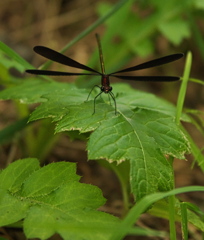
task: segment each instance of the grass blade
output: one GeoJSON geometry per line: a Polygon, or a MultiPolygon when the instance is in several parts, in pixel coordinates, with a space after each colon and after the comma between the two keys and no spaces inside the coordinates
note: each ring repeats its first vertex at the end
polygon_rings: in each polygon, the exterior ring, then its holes
{"type": "Polygon", "coordinates": [[[137,221],[141,214],[147,210],[151,205],[157,201],[170,196],[183,193],[189,192],[200,191],[204,192],[204,187],[200,186],[190,186],[188,187],[184,187],[172,190],[167,192],[151,194],[147,196],[142,199],[131,209],[129,213],[126,217],[121,224],[121,225],[110,239],[111,240],[119,240],[124,238],[129,232],[129,231],[134,223],[137,221]]]}
{"type": "Polygon", "coordinates": [[[176,120],[176,123],[179,124],[181,116],[184,103],[185,95],[186,95],[187,85],[189,79],[190,73],[192,62],[192,53],[190,52],[188,52],[185,66],[184,73],[180,90],[177,102],[176,120]]]}

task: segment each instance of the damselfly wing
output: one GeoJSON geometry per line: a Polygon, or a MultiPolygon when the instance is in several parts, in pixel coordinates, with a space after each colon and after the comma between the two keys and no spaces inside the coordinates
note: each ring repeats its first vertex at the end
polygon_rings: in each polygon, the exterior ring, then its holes
{"type": "Polygon", "coordinates": [[[46,47],[42,46],[38,46],[34,47],[34,51],[38,54],[48,59],[61,64],[75,68],[85,70],[89,73],[83,73],[65,72],[45,70],[31,69],[25,71],[28,73],[40,75],[59,76],[72,76],[89,75],[87,76],[93,75],[97,75],[101,76],[101,85],[95,85],[90,92],[88,96],[87,101],[89,98],[91,93],[95,87],[98,87],[100,90],[99,94],[96,95],[94,99],[94,110],[93,115],[95,112],[96,99],[103,93],[109,94],[109,96],[113,99],[115,107],[115,114],[117,114],[117,109],[115,97],[112,91],[112,87],[110,86],[110,82],[109,77],[113,77],[125,80],[143,81],[160,82],[168,82],[177,81],[181,79],[176,76],[131,76],[120,74],[154,67],[169,63],[177,60],[183,57],[183,53],[178,53],[166,56],[149,61],[135,66],[123,69],[112,73],[106,74],[105,69],[103,58],[102,47],[101,48],[100,38],[98,34],[96,34],[96,37],[98,45],[100,61],[101,68],[101,72],[97,71],[70,58],[56,51],[46,47]]]}

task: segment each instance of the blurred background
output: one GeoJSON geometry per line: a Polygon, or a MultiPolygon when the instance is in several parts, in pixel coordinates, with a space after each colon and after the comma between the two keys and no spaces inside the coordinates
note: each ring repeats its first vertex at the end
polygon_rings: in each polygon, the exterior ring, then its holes
{"type": "MultiPolygon", "coordinates": [[[[203,30],[202,17],[204,7],[203,1],[197,0],[182,0],[178,2],[174,0],[167,1],[164,5],[162,0],[155,1],[153,0],[106,1],[76,0],[62,1],[41,0],[28,2],[21,0],[10,0],[0,3],[0,16],[1,20],[0,39],[36,67],[38,67],[46,60],[31,51],[35,45],[43,45],[59,51],[64,48],[66,49],[66,54],[80,62],[99,69],[99,61],[95,36],[96,31],[101,36],[106,68],[107,72],[115,71],[122,67],[131,66],[152,59],[177,52],[183,52],[192,51],[194,62],[192,72],[192,76],[196,78],[202,78],[201,67],[202,60],[204,57],[204,51],[202,33],[203,30]]],[[[137,83],[136,88],[149,88],[151,92],[153,88],[159,96],[164,94],[169,99],[174,100],[177,95],[176,86],[170,85],[163,88],[163,84],[151,84],[137,83]]],[[[146,74],[155,74],[161,73],[182,75],[185,58],[176,63],[160,68],[149,69],[146,74]]],[[[197,104],[202,96],[202,92],[199,87],[196,92],[196,98],[194,98],[194,91],[187,93],[192,94],[192,99],[187,100],[190,105],[197,104]]],[[[92,86],[93,82],[86,79],[85,86],[92,86]]],[[[66,67],[62,66],[57,67],[66,71],[66,67]]]]}
{"type": "MultiPolygon", "coordinates": [[[[37,68],[47,60],[33,52],[33,46],[42,45],[59,51],[63,49],[65,55],[93,68],[100,70],[99,60],[95,32],[100,34],[107,73],[138,64],[159,57],[179,52],[186,54],[190,50],[193,55],[193,63],[191,71],[191,77],[203,81],[204,42],[203,38],[204,28],[204,0],[170,0],[166,1],[160,0],[131,0],[121,1],[111,0],[107,1],[103,0],[39,0],[35,1],[19,0],[0,1],[0,40],[37,68]]],[[[83,182],[95,184],[101,188],[108,199],[105,210],[119,215],[122,207],[120,187],[116,177],[112,172],[102,167],[95,161],[87,162],[86,145],[83,141],[70,141],[68,137],[63,135],[53,141],[52,147],[43,156],[43,164],[55,161],[78,161],[78,170],[83,182]]],[[[197,127],[185,125],[199,147],[203,149],[203,105],[204,99],[202,85],[192,81],[189,82],[185,104],[185,110],[192,110],[192,117],[196,121],[197,127]]],[[[175,160],[176,186],[197,185],[203,185],[203,173],[196,164],[192,172],[191,167],[193,160],[192,156],[187,156],[188,161],[175,160]]],[[[23,134],[22,132],[8,142],[0,145],[0,167],[3,168],[16,159],[29,156],[25,154],[23,134]]],[[[176,104],[180,83],[136,83],[126,81],[135,88],[152,93],[176,104]]],[[[185,63],[185,57],[179,61],[164,66],[146,70],[142,72],[146,75],[169,75],[182,76],[185,63]]],[[[17,110],[11,101],[0,101],[0,126],[2,130],[18,118],[17,110]]],[[[72,78],[79,87],[91,88],[94,84],[99,84],[100,79],[94,78],[72,78]]],[[[53,64],[48,68],[62,71],[68,71],[66,66],[53,64]]],[[[204,200],[194,192],[194,196],[190,194],[186,197],[198,203],[204,200]]],[[[153,227],[152,219],[144,218],[142,224],[153,227]]],[[[24,239],[15,232],[11,232],[11,239],[24,239]]],[[[11,71],[11,75],[25,77],[22,72],[11,71]]],[[[4,80],[0,72],[1,89],[5,88],[4,80]]],[[[4,63],[0,62],[0,71],[4,72],[4,63]]],[[[58,81],[68,81],[66,78],[62,79],[54,78],[58,81]]],[[[163,219],[160,224],[164,224],[163,219]]],[[[135,237],[130,239],[140,239],[135,237]]]]}

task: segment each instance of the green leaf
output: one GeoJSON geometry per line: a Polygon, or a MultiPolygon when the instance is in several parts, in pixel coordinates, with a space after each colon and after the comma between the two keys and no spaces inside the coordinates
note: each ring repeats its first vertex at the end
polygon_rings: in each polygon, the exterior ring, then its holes
{"type": "Polygon", "coordinates": [[[11,99],[18,100],[23,103],[28,103],[26,104],[35,103],[46,101],[46,99],[42,97],[44,95],[51,92],[54,93],[56,90],[61,91],[70,91],[70,90],[74,91],[75,86],[71,84],[54,82],[43,81],[38,78],[29,78],[31,79],[22,82],[16,85],[6,89],[0,92],[0,99],[5,100],[11,99]]]}
{"type": "Polygon", "coordinates": [[[43,96],[49,100],[40,105],[32,114],[30,120],[34,120],[51,116],[57,123],[56,132],[79,130],[81,133],[86,132],[94,131],[91,135],[88,144],[88,155],[89,159],[106,159],[109,161],[130,161],[131,167],[130,174],[132,191],[138,199],[147,194],[158,191],[165,191],[171,189],[173,185],[172,167],[164,156],[167,154],[184,160],[184,154],[190,150],[184,134],[175,123],[175,108],[170,104],[150,94],[138,92],[123,84],[114,86],[115,91],[123,91],[123,93],[119,93],[116,99],[119,114],[115,117],[113,106],[107,105],[100,98],[96,104],[96,112],[93,116],[93,101],[86,102],[82,102],[82,93],[79,89],[76,93],[68,91],[56,93],[54,97],[50,94],[43,96]],[[72,98],[79,102],[78,105],[72,102],[72,98]]]}
{"type": "Polygon", "coordinates": [[[196,8],[200,9],[204,9],[204,1],[202,0],[195,0],[194,3],[196,8]]]}
{"type": "MultiPolygon", "coordinates": [[[[135,53],[140,54],[144,56],[153,52],[155,44],[154,38],[158,32],[158,29],[161,23],[168,23],[178,18],[187,12],[192,11],[191,1],[182,0],[178,1],[173,0],[165,2],[165,5],[162,0],[142,1],[137,1],[137,9],[133,10],[134,2],[129,0],[124,7],[105,22],[106,30],[102,38],[102,46],[104,49],[104,56],[107,67],[107,72],[111,71],[115,71],[125,66],[123,65],[128,63],[134,57],[135,59],[135,53]],[[144,8],[140,5],[145,4],[144,8]],[[114,26],[121,26],[117,28],[114,26]],[[113,45],[113,40],[114,42],[114,48],[113,45]]],[[[104,15],[110,7],[111,4],[102,2],[98,6],[98,11],[100,15],[104,15]]],[[[91,58],[90,65],[95,66],[98,61],[98,52],[96,49],[94,56],[91,58]]],[[[179,25],[176,31],[182,31],[179,25]]]]}
{"type": "Polygon", "coordinates": [[[39,169],[39,162],[35,159],[23,159],[10,164],[8,168],[4,170],[0,173],[0,226],[4,226],[18,221],[24,219],[23,226],[27,238],[34,238],[47,239],[56,233],[60,234],[63,239],[84,239],[91,240],[99,239],[103,240],[108,239],[110,235],[115,228],[118,221],[115,217],[96,210],[99,207],[104,204],[105,200],[102,195],[101,191],[96,187],[91,185],[79,183],[79,176],[75,175],[76,168],[76,164],[63,162],[53,163],[39,169]]]}
{"type": "MultiPolygon", "coordinates": [[[[181,202],[186,204],[188,209],[187,214],[188,212],[188,221],[202,231],[204,231],[204,224],[202,220],[203,218],[203,212],[196,206],[190,203],[185,202],[181,202]],[[199,216],[200,215],[202,216],[199,216]]],[[[169,206],[167,201],[163,199],[159,201],[155,203],[154,203],[153,207],[148,211],[150,214],[161,218],[169,219],[169,206]]],[[[177,198],[175,206],[176,220],[177,222],[181,222],[181,215],[180,202],[177,198]]]]}
{"type": "Polygon", "coordinates": [[[2,42],[0,42],[0,52],[4,53],[7,56],[11,58],[12,59],[4,58],[2,54],[0,54],[0,63],[1,63],[9,69],[9,68],[13,67],[17,69],[18,71],[23,73],[25,70],[26,69],[33,68],[32,65],[31,65],[14,51],[5,44],[2,42]]]}
{"type": "Polygon", "coordinates": [[[159,28],[159,29],[167,39],[171,42],[176,45],[179,45],[182,41],[184,39],[189,37],[190,35],[190,31],[189,24],[184,20],[180,18],[177,18],[167,22],[164,21],[160,23],[159,28]]]}
{"type": "Polygon", "coordinates": [[[147,56],[153,52],[154,52],[154,45],[151,40],[147,39],[146,39],[143,41],[138,45],[132,42],[130,42],[130,45],[133,44],[132,45],[131,49],[138,55],[142,57],[146,57],[147,56]]]}
{"type": "Polygon", "coordinates": [[[36,159],[32,158],[27,158],[26,160],[16,161],[8,166],[7,168],[0,173],[0,189],[6,189],[13,193],[14,193],[20,190],[22,186],[23,183],[27,177],[36,171],[40,168],[39,163],[36,159]]]}
{"type": "Polygon", "coordinates": [[[172,169],[170,164],[166,159],[163,154],[177,155],[181,158],[187,147],[183,143],[184,140],[181,133],[171,118],[166,115],[156,114],[152,111],[141,110],[129,117],[126,115],[122,115],[116,118],[104,121],[103,124],[94,131],[91,136],[88,145],[89,159],[99,159],[104,158],[110,161],[116,160],[121,161],[130,160],[130,174],[132,191],[137,198],[139,199],[144,196],[157,191],[163,191],[171,189],[173,185],[172,169]],[[181,136],[178,138],[178,132],[180,132],[181,136]],[[182,147],[178,150],[179,145],[182,147]]]}
{"type": "Polygon", "coordinates": [[[19,198],[14,196],[8,192],[8,190],[0,188],[0,212],[1,216],[0,221],[0,226],[4,226],[9,224],[14,223],[21,220],[22,219],[26,216],[26,211],[27,211],[29,207],[29,203],[25,201],[21,201],[19,198]]]}
{"type": "Polygon", "coordinates": [[[34,173],[25,182],[23,186],[21,195],[25,197],[37,197],[46,195],[57,189],[60,185],[64,185],[65,183],[69,183],[69,182],[71,178],[74,182],[75,181],[79,180],[79,176],[75,175],[74,169],[75,171],[75,166],[73,165],[67,166],[69,165],[65,162],[62,162],[58,163],[53,163],[43,168],[42,168],[34,173]]]}
{"type": "MultiPolygon", "coordinates": [[[[109,161],[116,161],[119,163],[123,161],[130,161],[130,175],[132,191],[138,199],[153,192],[162,191],[166,191],[172,188],[173,184],[172,167],[164,155],[173,156],[177,158],[184,159],[184,154],[189,151],[189,145],[184,134],[175,123],[175,107],[169,103],[154,96],[154,95],[137,91],[125,84],[112,84],[116,97],[118,115],[115,115],[114,104],[110,105],[110,100],[107,95],[103,94],[96,102],[96,113],[92,114],[94,105],[93,99],[87,102],[83,101],[87,98],[88,92],[82,89],[78,89],[71,84],[67,84],[48,82],[36,82],[31,81],[36,91],[32,92],[29,87],[30,83],[23,83],[19,92],[15,92],[15,88],[11,88],[0,93],[0,98],[8,96],[18,98],[22,100],[22,97],[28,101],[43,100],[42,104],[31,114],[30,121],[45,118],[52,118],[56,123],[56,132],[73,131],[78,131],[82,133],[89,132],[93,132],[90,136],[88,143],[88,155],[89,159],[105,159],[109,161]]],[[[89,98],[95,98],[97,93],[89,98]]]]}
{"type": "Polygon", "coordinates": [[[189,187],[177,188],[179,189],[174,189],[170,191],[162,193],[156,193],[146,196],[134,205],[126,216],[120,224],[120,228],[119,226],[117,233],[116,231],[113,236],[111,236],[110,240],[115,240],[122,239],[126,236],[129,231],[131,225],[134,225],[143,212],[144,212],[154,203],[162,199],[164,199],[170,196],[183,193],[190,192],[199,191],[204,192],[204,187],[200,186],[187,186],[189,187]]]}

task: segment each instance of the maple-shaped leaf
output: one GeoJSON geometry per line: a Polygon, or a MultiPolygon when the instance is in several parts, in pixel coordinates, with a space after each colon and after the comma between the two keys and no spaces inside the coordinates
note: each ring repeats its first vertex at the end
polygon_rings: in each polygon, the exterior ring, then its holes
{"type": "Polygon", "coordinates": [[[189,37],[191,33],[190,31],[190,27],[188,23],[180,17],[177,17],[170,21],[164,21],[160,23],[158,27],[162,34],[171,42],[176,45],[179,45],[182,41],[184,38],[188,38],[189,37]],[[179,32],[178,30],[179,28],[179,32]]]}
{"type": "MultiPolygon", "coordinates": [[[[110,100],[106,94],[97,99],[95,107],[95,114],[93,114],[94,102],[93,100],[86,101],[88,94],[88,90],[78,89],[73,84],[42,82],[42,88],[40,82],[36,82],[35,89],[33,93],[28,86],[34,84],[33,80],[27,83],[23,83],[20,90],[16,92],[14,87],[6,90],[0,93],[0,98],[25,99],[29,102],[35,102],[34,98],[42,102],[30,116],[30,121],[45,118],[52,118],[56,123],[56,132],[60,132],[77,130],[82,133],[88,132],[92,132],[88,141],[88,159],[105,159],[109,161],[117,161],[117,163],[124,161],[130,161],[130,182],[133,194],[139,199],[144,196],[154,192],[170,190],[173,185],[172,167],[165,155],[169,155],[177,158],[184,159],[184,154],[189,152],[189,145],[186,137],[175,122],[175,107],[171,104],[151,94],[138,91],[133,89],[128,84],[112,84],[114,93],[116,97],[117,109],[117,115],[115,115],[114,103],[111,104],[110,100]]],[[[188,119],[185,115],[181,117],[187,121],[188,119]]],[[[97,96],[93,94],[90,99],[97,96]]]]}
{"type": "Polygon", "coordinates": [[[43,96],[48,99],[36,109],[31,115],[30,120],[36,120],[41,118],[52,117],[56,124],[56,132],[79,130],[81,133],[94,131],[90,136],[88,143],[88,155],[89,159],[106,159],[110,162],[115,160],[119,163],[122,161],[130,161],[130,182],[132,187],[132,191],[138,199],[153,192],[170,190],[173,185],[172,167],[165,155],[169,155],[177,158],[184,159],[184,154],[189,152],[189,144],[184,134],[180,129],[175,122],[175,107],[171,104],[154,96],[154,95],[137,91],[124,84],[114,85],[114,90],[119,92],[116,98],[118,115],[115,115],[114,108],[114,104],[110,105],[109,99],[107,103],[102,99],[97,100],[96,105],[96,113],[93,115],[93,101],[85,102],[81,101],[86,97],[81,97],[84,93],[80,91],[75,92],[75,88],[65,91],[55,91],[53,97],[53,93],[43,96]]]}
{"type": "MultiPolygon", "coordinates": [[[[47,100],[42,97],[45,95],[52,92],[55,92],[55,90],[62,91],[69,91],[73,92],[74,91],[72,90],[76,88],[74,85],[65,83],[60,83],[53,81],[43,81],[39,79],[33,78],[35,79],[31,79],[24,81],[21,82],[15,85],[0,92],[0,99],[5,100],[13,99],[14,100],[18,100],[21,102],[26,104],[37,103],[42,102],[47,100]]],[[[74,90],[75,94],[77,94],[77,91],[75,91],[74,90]]]]}
{"type": "Polygon", "coordinates": [[[56,233],[60,234],[63,239],[93,240],[98,239],[104,240],[108,239],[119,220],[111,215],[95,210],[105,203],[105,201],[100,190],[96,187],[91,185],[79,183],[79,176],[76,175],[76,164],[63,162],[53,163],[41,168],[39,166],[39,162],[35,159],[30,158],[16,161],[8,166],[5,170],[1,171],[0,176],[0,226],[4,226],[18,221],[23,220],[23,228],[27,238],[34,238],[47,239],[56,233]]]}

